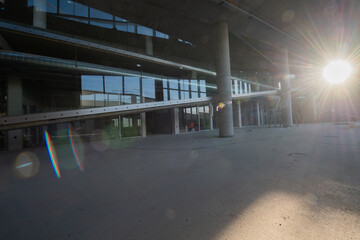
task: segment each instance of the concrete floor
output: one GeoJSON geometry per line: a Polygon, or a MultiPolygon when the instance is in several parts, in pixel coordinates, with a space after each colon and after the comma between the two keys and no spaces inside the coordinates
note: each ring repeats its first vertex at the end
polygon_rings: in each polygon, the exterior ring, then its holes
{"type": "Polygon", "coordinates": [[[220,139],[217,131],[171,136],[153,136],[143,139],[129,139],[120,141],[76,142],[78,157],[85,159],[85,171],[81,172],[75,162],[68,145],[55,145],[60,163],[61,178],[56,178],[45,148],[27,149],[35,154],[33,165],[17,166],[14,161],[20,152],[0,152],[0,239],[167,239],[212,239],[216,240],[249,239],[360,239],[360,128],[328,124],[314,125],[303,125],[289,129],[269,128],[236,129],[234,138],[220,139]]]}

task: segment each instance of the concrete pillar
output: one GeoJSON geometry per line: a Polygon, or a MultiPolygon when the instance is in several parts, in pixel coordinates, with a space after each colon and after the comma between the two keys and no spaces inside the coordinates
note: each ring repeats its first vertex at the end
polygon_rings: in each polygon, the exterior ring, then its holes
{"type": "Polygon", "coordinates": [[[153,53],[153,40],[151,36],[145,36],[146,46],[146,53],[147,55],[151,55],[152,57],[153,53]]]}
{"type": "Polygon", "coordinates": [[[121,130],[122,126],[121,115],[119,115],[118,118],[118,135],[120,139],[121,137],[121,130]]]}
{"type": "Polygon", "coordinates": [[[142,113],[140,113],[141,121],[141,137],[146,137],[146,130],[147,132],[146,127],[146,113],[144,112],[142,113]]]}
{"type": "Polygon", "coordinates": [[[200,124],[201,120],[200,117],[199,106],[196,106],[196,113],[197,117],[198,129],[200,132],[200,124]]]}
{"type": "Polygon", "coordinates": [[[233,118],[232,99],[232,84],[231,77],[230,60],[229,45],[228,30],[228,26],[226,21],[221,21],[214,25],[215,31],[215,38],[216,60],[217,84],[218,90],[218,94],[217,99],[218,103],[222,103],[225,104],[224,108],[219,109],[219,137],[232,137],[234,134],[233,118]]]}
{"type": "Polygon", "coordinates": [[[258,126],[262,125],[261,124],[260,111],[260,105],[258,101],[257,103],[257,118],[258,126]]]}
{"type": "Polygon", "coordinates": [[[288,53],[286,48],[284,51],[284,76],[282,80],[281,87],[281,98],[282,102],[281,107],[282,121],[284,125],[284,127],[292,127],[293,125],[292,110],[291,96],[290,79],[290,75],[288,59],[288,53]]]}
{"type": "MultiPolygon", "coordinates": [[[[7,95],[8,103],[8,107],[7,112],[8,116],[21,115],[22,113],[22,83],[21,78],[14,76],[9,76],[7,81],[8,85],[8,97],[7,95]]],[[[23,142],[22,129],[17,129],[15,130],[9,130],[8,133],[8,150],[12,150],[21,149],[23,146],[23,142]]]]}
{"type": "Polygon", "coordinates": [[[179,108],[174,108],[173,111],[173,124],[174,134],[178,134],[180,133],[179,124],[179,108]]]}
{"type": "Polygon", "coordinates": [[[235,123],[237,127],[241,128],[242,126],[242,121],[241,117],[242,119],[241,110],[241,102],[240,100],[236,100],[236,108],[237,108],[235,119],[236,117],[236,121],[235,123]]]}
{"type": "Polygon", "coordinates": [[[47,24],[46,14],[46,10],[47,6],[46,5],[46,1],[40,0],[34,0],[33,15],[33,26],[45,29],[47,24]]]}
{"type": "Polygon", "coordinates": [[[264,110],[265,112],[265,106],[264,102],[260,102],[260,115],[261,125],[264,125],[265,123],[265,115],[264,110]]]}
{"type": "Polygon", "coordinates": [[[211,103],[209,106],[210,123],[210,130],[213,130],[213,118],[214,114],[213,110],[213,106],[211,103]]]}

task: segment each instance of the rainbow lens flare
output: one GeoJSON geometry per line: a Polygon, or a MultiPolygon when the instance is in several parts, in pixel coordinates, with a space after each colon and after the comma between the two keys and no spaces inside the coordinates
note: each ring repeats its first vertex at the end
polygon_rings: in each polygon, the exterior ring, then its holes
{"type": "Polygon", "coordinates": [[[61,177],[58,161],[57,157],[52,141],[48,132],[46,131],[44,131],[45,140],[46,142],[46,146],[48,151],[49,157],[51,161],[54,171],[58,179],[59,178],[61,177]]]}
{"type": "Polygon", "coordinates": [[[72,152],[75,159],[77,165],[81,172],[85,171],[84,170],[84,165],[81,161],[79,157],[79,153],[78,149],[75,145],[74,143],[75,143],[73,136],[73,128],[69,123],[68,125],[68,130],[69,140],[72,152]]]}

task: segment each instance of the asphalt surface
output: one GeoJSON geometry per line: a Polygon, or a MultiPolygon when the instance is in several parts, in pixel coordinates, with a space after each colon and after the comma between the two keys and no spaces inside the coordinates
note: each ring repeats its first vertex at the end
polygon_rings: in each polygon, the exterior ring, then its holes
{"type": "Polygon", "coordinates": [[[57,155],[60,179],[56,175],[45,146],[12,152],[0,152],[0,239],[176,239],[212,239],[216,240],[235,239],[360,239],[360,128],[351,128],[346,125],[318,124],[314,125],[301,125],[292,129],[272,128],[250,128],[236,129],[234,138],[217,138],[218,131],[209,131],[189,134],[152,136],[142,139],[138,138],[109,141],[105,140],[86,142],[76,135],[72,136],[74,155],[68,138],[54,138],[53,152],[57,155]]]}

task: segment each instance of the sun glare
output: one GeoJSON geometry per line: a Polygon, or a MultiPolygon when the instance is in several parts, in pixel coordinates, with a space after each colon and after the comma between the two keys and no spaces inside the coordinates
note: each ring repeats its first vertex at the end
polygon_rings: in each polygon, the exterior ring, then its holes
{"type": "Polygon", "coordinates": [[[326,66],[323,72],[323,75],[326,80],[332,84],[338,84],[343,82],[350,76],[351,72],[351,67],[349,63],[345,61],[341,60],[337,60],[330,63],[326,66]]]}

